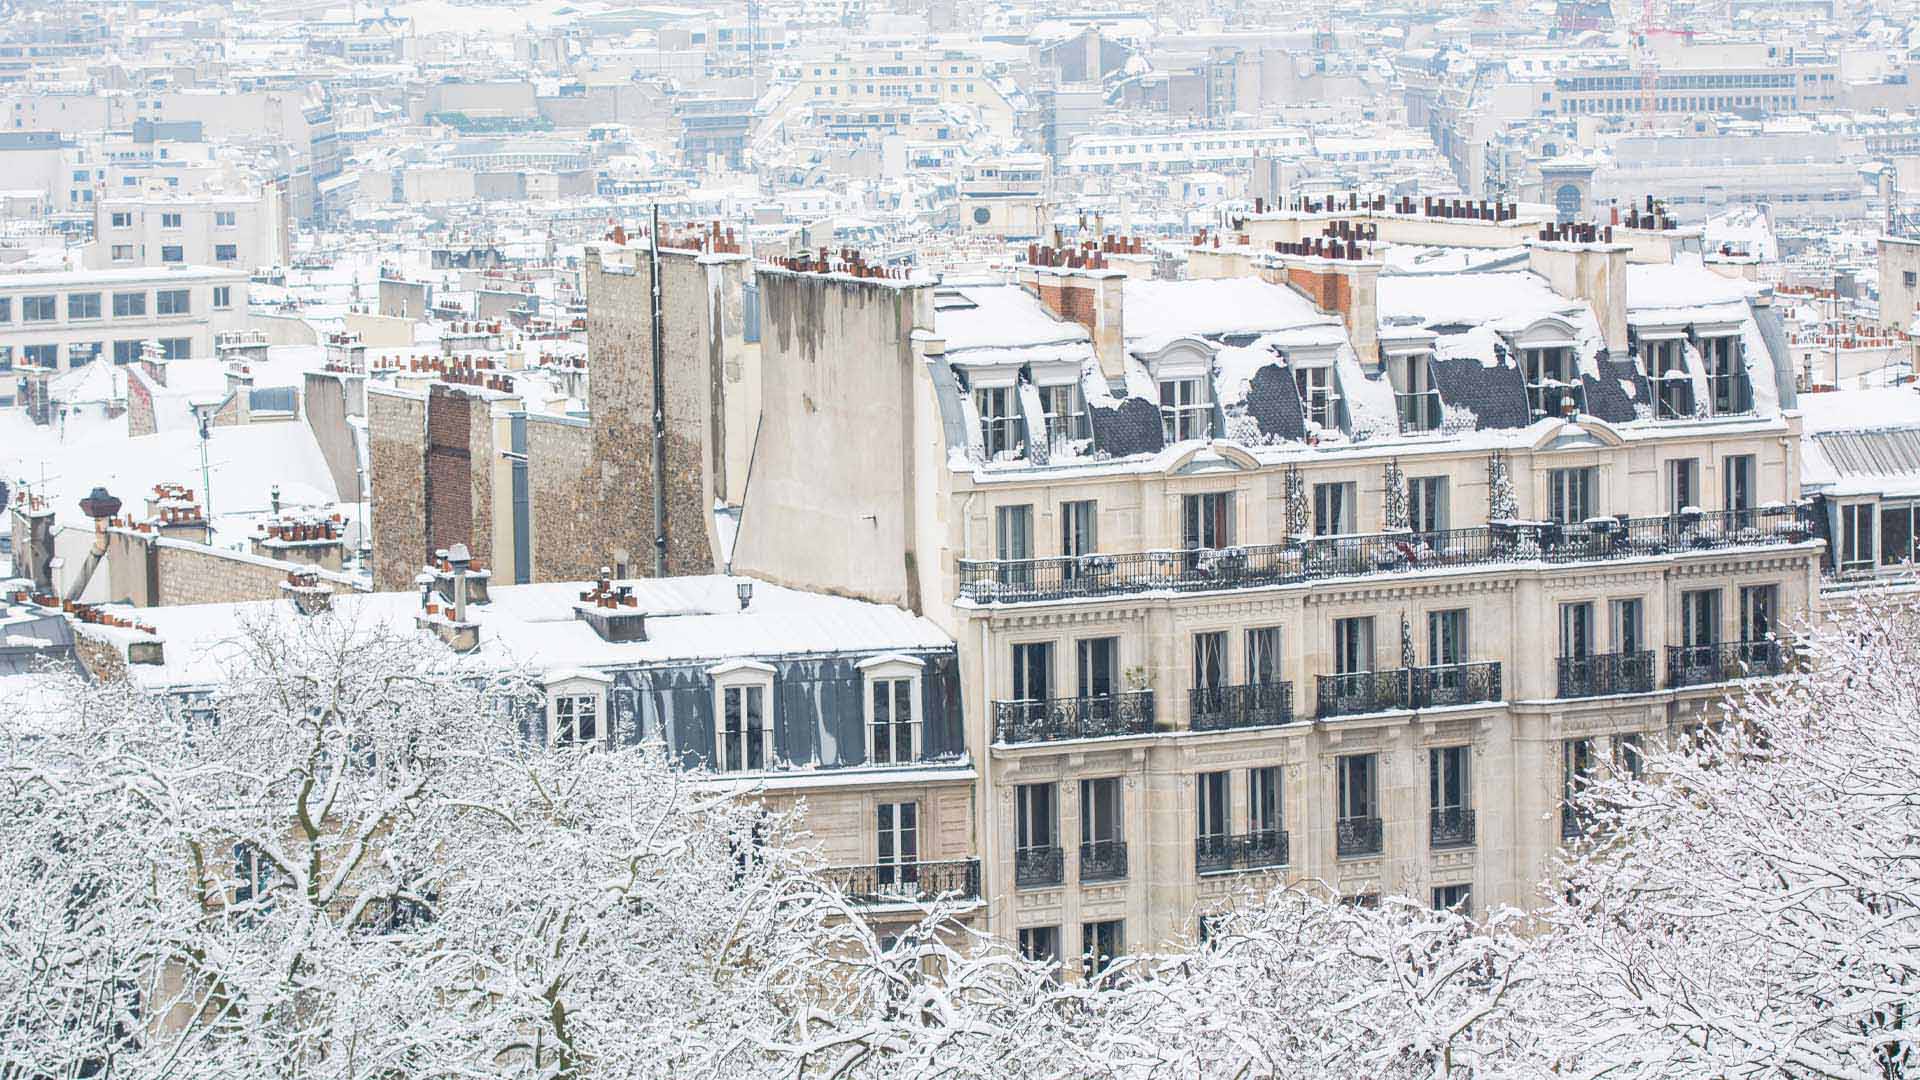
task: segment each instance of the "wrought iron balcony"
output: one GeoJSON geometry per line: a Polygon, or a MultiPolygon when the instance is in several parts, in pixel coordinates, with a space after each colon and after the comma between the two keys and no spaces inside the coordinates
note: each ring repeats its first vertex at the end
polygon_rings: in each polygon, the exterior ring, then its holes
{"type": "Polygon", "coordinates": [[[978,899],[981,895],[981,872],[978,858],[946,861],[884,863],[872,865],[829,868],[821,872],[823,877],[843,890],[850,900],[863,904],[904,903],[924,903],[939,899],[978,899]]]}
{"type": "Polygon", "coordinates": [[[1323,718],[1407,709],[1411,700],[1410,685],[1407,669],[1387,670],[1316,676],[1316,717],[1323,718]]]}
{"type": "Polygon", "coordinates": [[[1466,847],[1476,844],[1476,813],[1471,808],[1456,806],[1432,807],[1430,814],[1430,846],[1436,849],[1466,847]]]}
{"type": "Polygon", "coordinates": [[[1479,662],[1432,666],[1412,669],[1413,708],[1422,708],[1468,704],[1500,700],[1502,696],[1502,675],[1500,662],[1479,662]]]}
{"type": "Polygon", "coordinates": [[[1575,524],[1516,522],[1432,532],[1398,532],[1298,539],[1278,544],[1005,560],[959,560],[959,596],[978,603],[1009,604],[1068,598],[1092,598],[1157,591],[1194,592],[1291,583],[1339,577],[1387,575],[1428,568],[1516,563],[1563,563],[1631,558],[1746,546],[1772,546],[1806,541],[1811,533],[1809,518],[1799,506],[1774,506],[1742,510],[1643,518],[1595,518],[1575,524]]]}
{"type": "Polygon", "coordinates": [[[1006,744],[1032,743],[1150,733],[1155,727],[1154,693],[1151,689],[1108,695],[1028,700],[994,701],[996,741],[1006,744]]]}
{"type": "Polygon", "coordinates": [[[1029,888],[1060,886],[1064,880],[1064,850],[1058,846],[1019,848],[1015,850],[1015,879],[1017,888],[1029,888]]]}
{"type": "Polygon", "coordinates": [[[1668,646],[1668,686],[1677,688],[1784,674],[1787,666],[1787,651],[1779,640],[1729,642],[1694,646],[1668,646]]]}
{"type": "Polygon", "coordinates": [[[1343,858],[1379,855],[1383,849],[1383,820],[1378,817],[1349,817],[1338,819],[1336,823],[1336,852],[1338,857],[1343,858]]]}
{"type": "Polygon", "coordinates": [[[1080,844],[1079,861],[1079,881],[1087,883],[1121,880],[1128,876],[1128,858],[1126,841],[1121,840],[1102,840],[1080,844]]]}
{"type": "Polygon", "coordinates": [[[1200,875],[1256,870],[1285,866],[1289,861],[1289,834],[1283,830],[1260,830],[1241,835],[1203,835],[1196,838],[1196,866],[1200,875]]]}
{"type": "Polygon", "coordinates": [[[1190,690],[1190,723],[1192,731],[1216,731],[1284,725],[1293,721],[1291,683],[1275,682],[1190,690]]]}
{"type": "Polygon", "coordinates": [[[1556,697],[1563,699],[1652,692],[1655,686],[1655,669],[1653,652],[1642,651],[1595,654],[1583,657],[1561,657],[1558,661],[1558,684],[1556,697]]]}
{"type": "Polygon", "coordinates": [[[1500,662],[1483,662],[1317,676],[1316,716],[1320,718],[1497,701],[1502,697],[1502,675],[1500,662]]]}

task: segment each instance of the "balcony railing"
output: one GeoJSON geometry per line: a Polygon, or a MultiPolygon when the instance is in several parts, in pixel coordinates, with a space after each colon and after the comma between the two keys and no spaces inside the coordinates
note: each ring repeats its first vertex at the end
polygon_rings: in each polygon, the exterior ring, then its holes
{"type": "Polygon", "coordinates": [[[1289,834],[1283,830],[1261,830],[1242,835],[1201,835],[1196,840],[1196,868],[1201,875],[1256,870],[1285,866],[1289,861],[1289,834]]]}
{"type": "Polygon", "coordinates": [[[1084,883],[1124,880],[1128,874],[1127,844],[1122,840],[1104,840],[1081,843],[1079,855],[1079,880],[1084,883]]]}
{"type": "Polygon", "coordinates": [[[1649,650],[1559,658],[1557,697],[1563,699],[1652,692],[1655,686],[1655,669],[1653,653],[1649,650]]]}
{"type": "Polygon", "coordinates": [[[1316,717],[1323,718],[1501,700],[1502,691],[1501,665],[1497,662],[1485,662],[1317,676],[1316,717]]]}
{"type": "Polygon", "coordinates": [[[883,863],[873,865],[827,868],[821,875],[843,890],[850,900],[863,904],[902,903],[924,903],[939,899],[978,899],[981,895],[981,872],[979,859],[883,863]]]}
{"type": "Polygon", "coordinates": [[[1150,689],[1107,695],[1029,700],[994,701],[996,741],[1006,744],[1031,743],[1151,733],[1155,726],[1154,692],[1150,689]]]}
{"type": "Polygon", "coordinates": [[[1692,646],[1668,646],[1669,687],[1684,687],[1783,674],[1786,670],[1787,651],[1778,640],[1741,641],[1692,646]]]}
{"type": "Polygon", "coordinates": [[[1338,857],[1344,858],[1377,855],[1383,851],[1383,820],[1378,817],[1348,817],[1338,819],[1336,823],[1336,852],[1338,857]]]}
{"type": "Polygon", "coordinates": [[[1266,683],[1197,689],[1190,691],[1190,723],[1192,731],[1216,731],[1284,725],[1293,721],[1291,683],[1266,683]]]}
{"type": "Polygon", "coordinates": [[[1798,506],[1772,506],[1753,509],[1644,518],[1595,518],[1576,524],[1516,522],[1432,532],[1406,532],[1303,538],[1282,544],[1005,560],[959,560],[959,595],[978,603],[1020,603],[1065,598],[1092,598],[1156,591],[1192,592],[1292,583],[1338,577],[1384,575],[1429,568],[1517,563],[1559,563],[1630,558],[1726,548],[1797,543],[1810,537],[1809,520],[1798,506]]]}
{"type": "Polygon", "coordinates": [[[1017,887],[1028,888],[1059,886],[1064,882],[1064,850],[1058,846],[1042,846],[1015,849],[1015,878],[1017,887]]]}
{"type": "Polygon", "coordinates": [[[1476,815],[1474,810],[1460,806],[1432,807],[1430,814],[1430,846],[1435,849],[1466,847],[1476,844],[1476,815]]]}

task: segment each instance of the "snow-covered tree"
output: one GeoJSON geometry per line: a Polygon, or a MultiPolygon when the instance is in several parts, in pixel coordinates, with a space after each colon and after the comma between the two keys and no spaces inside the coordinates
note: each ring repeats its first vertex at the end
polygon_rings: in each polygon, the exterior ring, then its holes
{"type": "Polygon", "coordinates": [[[1757,1077],[1887,1078],[1920,1075],[1920,743],[1920,613],[1903,606],[1860,609],[1804,639],[1802,670],[1730,703],[1727,718],[1650,757],[1644,780],[1624,775],[1598,780],[1587,794],[1598,827],[1592,844],[1573,863],[1543,944],[1559,974],[1556,1036],[1564,1075],[1634,1078],[1757,1077]]]}

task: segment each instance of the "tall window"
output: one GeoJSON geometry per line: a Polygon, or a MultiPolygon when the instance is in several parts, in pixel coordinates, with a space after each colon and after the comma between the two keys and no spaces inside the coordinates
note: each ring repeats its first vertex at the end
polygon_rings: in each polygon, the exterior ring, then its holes
{"type": "Polygon", "coordinates": [[[983,454],[989,459],[1016,455],[1024,448],[1021,436],[1022,421],[1019,410],[1017,391],[1011,387],[978,388],[975,392],[975,402],[981,421],[983,454]]]}
{"type": "Polygon", "coordinates": [[[1015,791],[1016,817],[1016,850],[1025,850],[1057,847],[1059,842],[1058,829],[1057,786],[1051,783],[1017,785],[1015,791]]]}
{"type": "Polygon", "coordinates": [[[1590,467],[1551,470],[1549,474],[1549,503],[1551,520],[1564,524],[1578,523],[1592,516],[1592,508],[1595,470],[1590,467]]]}
{"type": "Polygon", "coordinates": [[[1122,779],[1118,777],[1093,778],[1080,781],[1082,844],[1121,841],[1124,837],[1123,800],[1122,779]]]}
{"type": "Polygon", "coordinates": [[[216,286],[212,291],[212,306],[216,309],[228,309],[232,307],[231,286],[216,286]]]}
{"type": "Polygon", "coordinates": [[[1723,507],[1729,511],[1748,511],[1754,506],[1755,468],[1754,455],[1737,455],[1722,458],[1723,482],[1723,507]]]}
{"type": "Polygon", "coordinates": [[[1600,775],[1601,764],[1595,740],[1591,738],[1577,738],[1563,741],[1563,773],[1564,779],[1563,798],[1568,805],[1589,784],[1600,775]]]}
{"type": "Polygon", "coordinates": [[[1439,395],[1432,387],[1429,365],[1429,354],[1421,353],[1415,355],[1391,359],[1389,369],[1396,392],[1400,430],[1406,432],[1434,430],[1441,426],[1443,417],[1439,395]]]}
{"type": "Polygon", "coordinates": [[[1461,665],[1469,662],[1468,631],[1468,614],[1466,609],[1451,609],[1428,613],[1428,659],[1431,666],[1461,665]]]}
{"type": "Polygon", "coordinates": [[[1560,604],[1560,656],[1564,658],[1579,659],[1590,657],[1594,653],[1593,622],[1593,604],[1589,602],[1560,604]]]}
{"type": "Polygon", "coordinates": [[[1346,755],[1337,759],[1337,817],[1342,820],[1368,819],[1379,817],[1377,785],[1377,755],[1371,754],[1346,755]]]}
{"type": "Polygon", "coordinates": [[[1089,980],[1095,979],[1107,971],[1124,950],[1123,924],[1120,919],[1083,923],[1083,976],[1089,980]]]}
{"type": "Polygon", "coordinates": [[[1247,629],[1245,634],[1246,648],[1246,671],[1248,683],[1259,686],[1275,685],[1281,681],[1282,666],[1280,628],[1276,626],[1247,629]]]}
{"type": "Polygon", "coordinates": [[[1465,915],[1472,914],[1471,889],[1470,884],[1452,884],[1434,887],[1432,891],[1432,902],[1435,910],[1453,911],[1465,915]]]}
{"type": "Polygon", "coordinates": [[[1231,834],[1230,773],[1221,771],[1198,774],[1196,781],[1198,796],[1197,819],[1197,836],[1202,839],[1223,839],[1231,834]]]}
{"type": "Polygon", "coordinates": [[[1207,438],[1209,434],[1209,405],[1204,394],[1202,380],[1195,378],[1162,380],[1158,385],[1165,440],[1169,442],[1207,438]]]}
{"type": "Polygon", "coordinates": [[[1065,501],[1061,505],[1061,550],[1063,555],[1071,557],[1090,555],[1097,551],[1097,506],[1093,500],[1065,501]]]}
{"type": "Polygon", "coordinates": [[[1672,460],[1668,464],[1668,513],[1678,513],[1687,508],[1698,506],[1698,459],[1689,458],[1672,460]]]}
{"type": "Polygon", "coordinates": [[[1563,399],[1571,400],[1576,409],[1580,408],[1583,394],[1576,369],[1573,351],[1570,347],[1522,349],[1522,359],[1530,406],[1534,416],[1560,416],[1563,399]]]}
{"type": "Polygon", "coordinates": [[[1874,564],[1874,511],[1871,502],[1840,506],[1841,531],[1840,567],[1843,571],[1871,570],[1874,564]]]}
{"type": "Polygon", "coordinates": [[[1881,564],[1886,565],[1910,564],[1915,561],[1915,537],[1919,534],[1914,527],[1915,507],[1911,505],[1890,506],[1882,503],[1881,519],[1881,564]]]}
{"type": "Polygon", "coordinates": [[[561,695],[554,699],[554,744],[560,746],[587,746],[595,744],[600,738],[598,710],[598,699],[596,695],[561,695]]]}
{"type": "Polygon", "coordinates": [[[1033,565],[1028,561],[1034,557],[1033,536],[1033,514],[1031,505],[997,506],[995,513],[996,559],[1013,565],[1001,565],[996,573],[1001,584],[1023,586],[1030,586],[1033,582],[1033,565]]]}
{"type": "Polygon", "coordinates": [[[1692,376],[1687,367],[1683,348],[1684,342],[1677,338],[1644,342],[1642,348],[1644,369],[1652,384],[1657,419],[1679,419],[1690,418],[1695,414],[1692,376]]]}
{"type": "Polygon", "coordinates": [[[1339,396],[1334,390],[1331,366],[1302,367],[1295,366],[1293,372],[1297,391],[1308,423],[1323,429],[1334,429],[1340,426],[1338,411],[1339,396]]]}
{"type": "Polygon", "coordinates": [[[1448,529],[1448,479],[1442,476],[1408,478],[1408,505],[1410,526],[1417,533],[1433,534],[1448,529]]]}
{"type": "Polygon", "coordinates": [[[1459,810],[1471,807],[1471,747],[1466,746],[1431,748],[1429,752],[1430,806],[1436,810],[1459,810]]]}
{"type": "Polygon", "coordinates": [[[1639,598],[1624,598],[1610,601],[1610,620],[1613,652],[1621,653],[1637,653],[1645,650],[1643,627],[1643,601],[1639,598]]]}
{"type": "Polygon", "coordinates": [[[1077,692],[1079,697],[1086,698],[1108,697],[1114,693],[1117,685],[1118,665],[1117,661],[1118,639],[1110,636],[1096,638],[1080,639],[1076,642],[1077,692]]]}
{"type": "Polygon", "coordinates": [[[1077,382],[1038,387],[1050,446],[1061,448],[1070,441],[1083,440],[1089,438],[1088,421],[1081,388],[1077,382]]]}
{"type": "Polygon", "coordinates": [[[234,903],[237,908],[266,907],[270,901],[270,894],[274,890],[276,874],[274,864],[262,849],[250,842],[242,841],[232,848],[235,867],[234,903]]]}
{"type": "Polygon", "coordinates": [[[878,879],[881,885],[907,884],[917,880],[918,846],[918,807],[916,802],[877,804],[877,849],[878,879]]]}
{"type": "Polygon", "coordinates": [[[1227,634],[1223,630],[1193,634],[1193,656],[1192,685],[1195,690],[1217,690],[1227,683],[1227,634]]]}
{"type": "Polygon", "coordinates": [[[1059,926],[1023,927],[1018,932],[1018,945],[1022,959],[1042,963],[1057,963],[1060,957],[1059,926]]]}
{"type": "Polygon", "coordinates": [[[1740,640],[1747,642],[1761,642],[1767,640],[1777,631],[1778,587],[1774,585],[1744,586],[1740,589],[1740,640]]]}
{"type": "Polygon", "coordinates": [[[1318,536],[1350,534],[1356,530],[1355,521],[1356,485],[1352,482],[1314,484],[1314,534],[1318,536]]]}
{"type": "Polygon", "coordinates": [[[1016,700],[1039,702],[1052,697],[1053,642],[1034,642],[1015,644],[1012,648],[1013,669],[1012,673],[1013,695],[1016,700]]]}
{"type": "Polygon", "coordinates": [[[767,686],[757,684],[729,686],[722,688],[722,715],[720,733],[720,758],[722,771],[755,771],[765,769],[768,763],[767,739],[769,732],[766,716],[767,686]]]}
{"type": "Polygon", "coordinates": [[[1752,396],[1743,361],[1740,343],[1737,335],[1702,339],[1699,348],[1706,368],[1715,415],[1744,413],[1752,409],[1752,396]]]}
{"type": "Polygon", "coordinates": [[[905,763],[916,760],[916,747],[920,745],[919,726],[913,693],[915,681],[911,676],[870,679],[870,727],[872,743],[869,761],[876,764],[905,763]]]}
{"type": "Polygon", "coordinates": [[[1335,619],[1334,626],[1335,669],[1337,674],[1351,674],[1373,670],[1374,652],[1373,618],[1369,616],[1335,619]]]}
{"type": "Polygon", "coordinates": [[[1223,548],[1233,545],[1233,496],[1231,492],[1210,492],[1183,496],[1183,541],[1186,549],[1223,548]]]}
{"type": "Polygon", "coordinates": [[[1681,599],[1682,633],[1682,645],[1688,647],[1704,647],[1718,644],[1719,638],[1720,590],[1716,589],[1683,591],[1681,599]]]}
{"type": "Polygon", "coordinates": [[[1269,833],[1283,830],[1281,772],[1277,765],[1248,769],[1248,823],[1250,832],[1269,833]]]}

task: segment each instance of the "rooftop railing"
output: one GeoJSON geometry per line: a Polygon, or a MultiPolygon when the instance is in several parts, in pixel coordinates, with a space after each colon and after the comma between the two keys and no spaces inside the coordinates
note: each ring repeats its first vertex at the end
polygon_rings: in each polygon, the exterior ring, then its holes
{"type": "Polygon", "coordinates": [[[1287,543],[1007,560],[958,560],[959,596],[977,603],[1009,604],[1072,598],[1096,598],[1158,591],[1196,592],[1299,583],[1323,579],[1397,574],[1429,569],[1519,563],[1567,563],[1671,555],[1696,551],[1798,543],[1810,538],[1809,522],[1802,507],[1778,505],[1751,509],[1677,514],[1649,518],[1595,517],[1578,523],[1506,522],[1461,529],[1295,538],[1287,543]]]}
{"type": "Polygon", "coordinates": [[[1676,688],[1779,675],[1787,671],[1788,650],[1777,640],[1727,642],[1692,646],[1668,646],[1669,686],[1676,688]]]}
{"type": "Polygon", "coordinates": [[[821,872],[822,877],[841,888],[850,900],[860,904],[925,903],[941,898],[956,899],[978,899],[981,895],[981,872],[978,858],[941,861],[910,861],[828,868],[821,872]]]}

